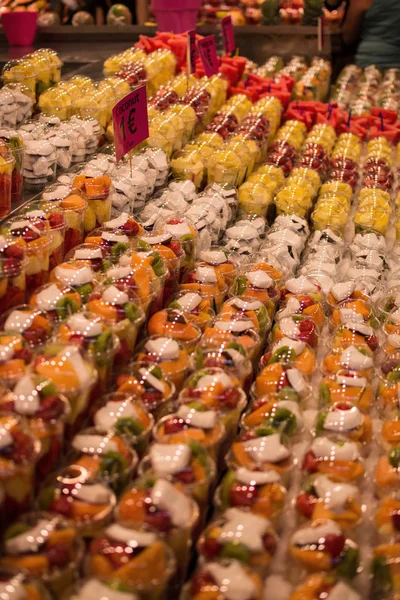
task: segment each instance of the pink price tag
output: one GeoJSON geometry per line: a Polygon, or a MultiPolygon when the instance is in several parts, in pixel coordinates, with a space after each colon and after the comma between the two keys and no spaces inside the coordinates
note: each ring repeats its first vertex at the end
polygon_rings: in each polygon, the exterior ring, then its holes
{"type": "Polygon", "coordinates": [[[222,31],[224,43],[225,52],[229,54],[235,51],[236,47],[235,40],[233,25],[231,16],[227,16],[222,19],[221,22],[222,31]]]}
{"type": "Polygon", "coordinates": [[[149,137],[146,85],[136,89],[119,101],[113,108],[112,113],[114,133],[114,142],[117,162],[137,145],[149,137]]]}
{"type": "Polygon", "coordinates": [[[198,41],[198,46],[200,57],[202,61],[205,73],[208,78],[218,73],[219,69],[219,61],[217,55],[216,42],[214,36],[208,36],[198,41]]]}
{"type": "Polygon", "coordinates": [[[189,54],[188,57],[190,61],[189,65],[190,67],[190,73],[193,73],[196,69],[196,62],[198,57],[198,53],[196,45],[196,30],[190,30],[187,35],[188,37],[188,50],[189,54]]]}

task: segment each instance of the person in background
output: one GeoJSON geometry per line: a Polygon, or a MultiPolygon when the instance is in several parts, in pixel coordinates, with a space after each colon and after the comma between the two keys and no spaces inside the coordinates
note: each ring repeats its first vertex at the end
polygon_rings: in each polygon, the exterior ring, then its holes
{"type": "Polygon", "coordinates": [[[343,25],[342,34],[346,46],[357,42],[356,57],[356,65],[363,67],[373,64],[382,69],[400,67],[400,0],[349,0],[347,13],[343,25]]]}

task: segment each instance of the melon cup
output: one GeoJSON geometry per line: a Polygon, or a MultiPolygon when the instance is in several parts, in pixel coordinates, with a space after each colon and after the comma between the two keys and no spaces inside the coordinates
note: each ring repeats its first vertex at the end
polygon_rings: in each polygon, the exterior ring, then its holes
{"type": "Polygon", "coordinates": [[[221,452],[225,438],[225,426],[218,420],[219,414],[215,411],[210,411],[205,407],[200,405],[196,407],[180,406],[177,412],[173,413],[162,418],[158,421],[153,430],[153,437],[156,443],[170,444],[187,443],[193,440],[201,444],[217,463],[221,458],[221,452]]]}
{"type": "Polygon", "coordinates": [[[232,337],[229,341],[225,335],[216,335],[206,340],[201,340],[195,351],[191,356],[191,362],[193,370],[214,367],[221,368],[227,373],[236,377],[245,391],[250,387],[253,370],[252,365],[245,348],[232,337]]]}
{"type": "Polygon", "coordinates": [[[131,487],[126,490],[122,495],[115,511],[115,520],[122,526],[135,528],[150,527],[157,532],[160,536],[171,548],[175,557],[177,570],[176,575],[176,583],[181,585],[186,576],[191,556],[192,541],[196,533],[199,522],[199,509],[197,504],[186,492],[183,485],[156,476],[151,478],[147,477],[141,477],[136,479],[131,487]]]}
{"type": "Polygon", "coordinates": [[[111,386],[114,367],[115,356],[119,350],[119,339],[110,326],[102,318],[83,311],[70,316],[60,324],[55,334],[55,338],[60,340],[65,343],[75,344],[83,350],[96,367],[98,376],[96,386],[92,389],[91,398],[93,400],[108,390],[111,386]]]}
{"type": "Polygon", "coordinates": [[[169,308],[155,313],[148,322],[147,327],[148,333],[153,336],[155,335],[170,338],[180,342],[186,349],[189,354],[193,352],[201,338],[202,333],[200,329],[195,325],[191,321],[182,311],[169,308]]]}
{"type": "Polygon", "coordinates": [[[300,407],[295,400],[278,400],[272,397],[268,402],[268,400],[251,405],[241,419],[241,424],[244,429],[255,430],[259,433],[262,430],[281,433],[292,441],[298,441],[304,433],[304,418],[300,407]]]}
{"type": "Polygon", "coordinates": [[[138,464],[138,457],[135,451],[130,446],[126,438],[111,431],[104,434],[98,431],[96,427],[90,427],[82,430],[71,439],[71,450],[66,457],[67,464],[86,470],[88,482],[99,482],[107,484],[118,496],[132,478],[138,464]]]}
{"type": "Polygon", "coordinates": [[[353,579],[357,574],[359,566],[359,547],[352,539],[348,537],[339,525],[334,521],[326,519],[320,519],[297,529],[292,535],[289,542],[289,551],[294,561],[293,568],[296,573],[300,570],[315,572],[324,571],[333,572],[347,580],[353,579]]]}
{"type": "Polygon", "coordinates": [[[32,512],[25,515],[6,530],[3,542],[3,556],[0,562],[1,567],[17,569],[41,580],[52,594],[59,596],[66,587],[72,584],[76,571],[83,556],[84,548],[83,543],[75,528],[70,526],[66,521],[59,516],[45,512],[32,512]]]}
{"type": "Polygon", "coordinates": [[[325,376],[321,381],[318,392],[319,404],[321,408],[331,405],[337,402],[350,402],[357,406],[363,411],[368,412],[372,406],[374,399],[374,393],[371,381],[364,377],[360,377],[357,371],[343,369],[329,376],[325,376]]]}
{"type": "Polygon", "coordinates": [[[18,333],[14,333],[0,332],[0,379],[6,388],[10,388],[17,383],[20,378],[26,373],[30,364],[33,354],[28,344],[24,339],[22,335],[18,333]]]}
{"type": "Polygon", "coordinates": [[[183,248],[179,242],[173,241],[172,236],[168,233],[154,231],[150,233],[145,232],[137,242],[137,247],[141,247],[145,251],[155,251],[161,256],[168,271],[168,274],[164,284],[164,296],[163,301],[165,305],[171,296],[178,291],[178,288],[181,266],[185,256],[183,248]]]}
{"type": "Polygon", "coordinates": [[[197,548],[201,562],[222,559],[232,559],[237,560],[253,569],[263,577],[267,575],[271,562],[277,549],[278,538],[269,520],[259,515],[249,513],[236,508],[230,508],[221,515],[217,520],[213,520],[203,532],[198,541],[197,548]]]}
{"type": "Polygon", "coordinates": [[[95,177],[88,177],[84,175],[79,175],[75,177],[73,184],[83,195],[88,204],[84,219],[84,228],[87,233],[97,227],[101,227],[105,222],[110,220],[111,216],[111,208],[113,192],[113,187],[110,178],[106,175],[95,177]]]}
{"type": "Polygon", "coordinates": [[[215,317],[215,313],[212,307],[213,302],[212,299],[205,297],[201,293],[182,290],[170,299],[170,302],[168,308],[183,312],[184,316],[188,319],[202,331],[203,331],[211,319],[215,317]]]}
{"type": "Polygon", "coordinates": [[[7,222],[4,229],[5,233],[9,233],[13,238],[25,240],[26,246],[26,252],[27,262],[25,271],[26,273],[26,290],[27,298],[38,287],[47,282],[49,271],[49,262],[51,238],[51,234],[49,224],[45,221],[35,218],[14,217],[7,222]]]}
{"type": "Polygon", "coordinates": [[[93,588],[93,593],[101,593],[101,597],[107,598],[107,594],[105,584],[109,584],[111,589],[122,591],[131,591],[134,596],[129,594],[121,594],[129,600],[133,598],[144,598],[148,600],[162,600],[166,595],[170,581],[175,572],[176,565],[172,550],[160,537],[158,533],[150,528],[142,526],[136,529],[115,524],[106,528],[91,541],[85,563],[85,572],[88,576],[100,578],[104,588],[93,588]]]}
{"type": "Polygon", "coordinates": [[[145,316],[139,299],[129,287],[119,284],[115,285],[111,283],[97,286],[89,297],[86,308],[91,313],[103,319],[111,328],[114,334],[118,335],[119,343],[119,347],[116,352],[115,363],[118,369],[125,365],[130,359],[136,344],[137,337],[140,329],[144,322],[145,316]]]}
{"type": "Polygon", "coordinates": [[[141,461],[138,468],[138,476],[151,477],[165,477],[177,484],[182,484],[184,489],[199,506],[201,516],[205,518],[209,503],[211,494],[214,488],[216,473],[215,463],[201,443],[192,439],[185,443],[154,443],[150,446],[148,454],[141,461]]]}
{"type": "Polygon", "coordinates": [[[1,327],[5,333],[16,334],[21,334],[26,343],[32,348],[36,348],[40,347],[50,340],[53,333],[53,325],[46,312],[32,307],[25,304],[13,308],[6,312],[0,319],[1,327]]]}
{"type": "Polygon", "coordinates": [[[228,446],[236,434],[241,414],[246,406],[247,400],[245,392],[241,389],[239,381],[235,376],[229,375],[219,368],[204,368],[195,373],[187,379],[185,386],[179,395],[178,401],[181,405],[196,409],[205,407],[209,410],[215,410],[220,416],[221,421],[225,428],[226,436],[224,446],[228,446]]]}
{"type": "Polygon", "coordinates": [[[32,295],[29,302],[32,308],[45,311],[51,322],[56,323],[64,320],[81,309],[82,305],[81,296],[71,288],[61,283],[48,283],[36,290],[32,295]]]}
{"type": "Polygon", "coordinates": [[[150,249],[150,252],[141,248],[139,243],[134,252],[128,252],[124,255],[120,257],[119,265],[131,265],[134,270],[139,274],[143,271],[147,272],[151,285],[151,289],[154,294],[154,298],[150,307],[150,315],[163,308],[163,301],[165,293],[165,283],[169,275],[167,267],[161,254],[150,249]]]}
{"type": "Polygon", "coordinates": [[[215,492],[213,503],[217,514],[221,515],[227,510],[234,508],[269,519],[277,527],[281,520],[287,493],[287,491],[282,484],[280,475],[274,471],[266,471],[248,470],[244,468],[228,470],[215,492]]]}
{"type": "Polygon", "coordinates": [[[0,251],[0,312],[3,313],[12,307],[23,303],[25,299],[26,283],[26,269],[27,265],[26,250],[26,243],[21,239],[11,239],[3,236],[4,244],[0,251]]]}
{"type": "Polygon", "coordinates": [[[190,370],[190,365],[188,353],[185,347],[177,341],[167,337],[159,336],[151,336],[142,342],[135,357],[138,362],[144,361],[157,364],[161,369],[164,375],[174,384],[177,391],[181,389],[184,381],[190,370]]]}
{"type": "Polygon", "coordinates": [[[145,454],[148,448],[152,429],[154,425],[154,418],[148,411],[144,403],[132,394],[128,392],[115,391],[105,395],[100,398],[97,404],[93,406],[93,416],[92,420],[97,432],[102,433],[113,432],[117,435],[123,436],[132,448],[141,456],[145,454]]]}
{"type": "Polygon", "coordinates": [[[82,243],[70,250],[65,257],[66,261],[72,260],[79,261],[88,266],[90,266],[94,273],[102,273],[112,266],[112,264],[105,250],[97,245],[93,244],[82,243]]]}
{"type": "Polygon", "coordinates": [[[64,245],[65,255],[78,245],[82,243],[84,238],[84,216],[88,207],[87,203],[83,197],[79,190],[71,189],[66,186],[55,185],[45,190],[42,195],[43,200],[47,202],[55,202],[63,213],[65,224],[64,245]]]}
{"type": "Polygon", "coordinates": [[[105,272],[101,282],[105,285],[112,284],[117,287],[128,287],[132,292],[138,296],[142,309],[147,317],[151,312],[153,303],[158,295],[154,288],[154,280],[155,276],[151,267],[131,263],[130,265],[124,266],[116,266],[109,269],[105,272]]]}
{"type": "Polygon", "coordinates": [[[232,445],[231,451],[227,455],[226,460],[228,467],[235,469],[243,467],[249,470],[268,471],[272,470],[278,472],[281,477],[285,485],[289,480],[291,471],[294,463],[293,458],[294,458],[286,437],[276,432],[271,428],[259,428],[259,429],[243,431],[237,439],[232,445]]]}
{"type": "Polygon", "coordinates": [[[232,337],[241,345],[245,348],[254,368],[257,364],[262,348],[262,340],[260,336],[257,332],[253,321],[249,318],[238,315],[232,315],[231,319],[227,320],[222,316],[216,316],[204,330],[203,337],[204,341],[213,339],[216,336],[225,336],[227,340],[232,340],[232,337]]]}
{"type": "Polygon", "coordinates": [[[218,313],[226,297],[228,289],[225,281],[221,274],[214,267],[201,263],[193,269],[193,271],[186,272],[183,277],[181,283],[180,288],[189,292],[196,292],[205,298],[209,299],[212,303],[213,310],[218,313]]]}
{"type": "Polygon", "coordinates": [[[91,538],[113,520],[113,512],[117,501],[114,492],[106,484],[88,480],[87,470],[76,465],[69,465],[56,472],[45,481],[38,495],[36,504],[40,510],[47,510],[63,517],[71,527],[75,528],[84,538],[91,538]]]}
{"type": "Polygon", "coordinates": [[[39,481],[48,475],[58,464],[63,453],[65,424],[70,408],[67,399],[57,392],[57,388],[51,381],[36,375],[25,374],[0,398],[0,410],[5,412],[19,415],[26,420],[30,430],[40,442],[40,450],[36,466],[36,475],[39,481]]]}
{"type": "Polygon", "coordinates": [[[21,572],[19,569],[4,568],[0,566],[0,585],[14,594],[23,594],[23,596],[27,600],[50,600],[50,596],[45,586],[36,577],[32,577],[26,573],[21,572]]]}
{"type": "Polygon", "coordinates": [[[0,413],[0,427],[5,441],[0,458],[0,483],[4,492],[3,508],[8,520],[14,519],[30,508],[33,498],[35,483],[35,468],[40,452],[40,442],[32,435],[23,419],[14,414],[0,413]]]}
{"type": "Polygon", "coordinates": [[[72,259],[59,264],[51,273],[49,280],[52,282],[59,283],[71,287],[74,291],[80,295],[83,305],[87,302],[88,298],[95,288],[97,284],[96,275],[90,266],[83,261],[72,259]]]}
{"type": "Polygon", "coordinates": [[[83,351],[79,349],[77,345],[54,341],[37,353],[34,363],[34,373],[51,380],[56,386],[58,392],[64,395],[69,402],[71,410],[67,419],[67,434],[71,435],[81,428],[87,417],[91,391],[97,382],[97,370],[92,362],[83,351]]]}
{"type": "Polygon", "coordinates": [[[163,372],[160,365],[147,361],[132,361],[126,364],[116,379],[116,383],[119,392],[130,394],[141,401],[149,413],[151,413],[156,421],[173,411],[176,405],[175,398],[176,389],[172,382],[163,372]]]}
{"type": "Polygon", "coordinates": [[[214,600],[230,600],[235,593],[239,593],[241,598],[245,597],[249,600],[262,600],[263,596],[263,579],[259,574],[246,565],[242,565],[239,561],[230,559],[225,559],[201,564],[192,576],[190,580],[184,587],[182,593],[182,600],[203,600],[204,597],[214,600]]]}

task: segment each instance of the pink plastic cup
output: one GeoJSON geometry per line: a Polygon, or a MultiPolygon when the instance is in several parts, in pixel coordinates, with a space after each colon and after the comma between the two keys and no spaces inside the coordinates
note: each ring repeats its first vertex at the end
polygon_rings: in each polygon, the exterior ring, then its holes
{"type": "Polygon", "coordinates": [[[156,17],[159,31],[170,31],[174,33],[182,33],[191,29],[195,29],[198,15],[201,4],[201,0],[152,0],[152,9],[156,17]]]}
{"type": "Polygon", "coordinates": [[[37,13],[33,11],[26,11],[24,12],[7,12],[2,15],[2,22],[7,39],[10,45],[15,46],[28,46],[32,45],[36,34],[37,24],[37,13]]]}

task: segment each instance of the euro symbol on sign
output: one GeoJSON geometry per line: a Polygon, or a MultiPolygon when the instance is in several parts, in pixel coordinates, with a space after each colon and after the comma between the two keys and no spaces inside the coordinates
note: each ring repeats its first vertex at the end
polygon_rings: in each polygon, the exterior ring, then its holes
{"type": "Polygon", "coordinates": [[[137,128],[135,125],[135,117],[136,109],[134,108],[133,107],[130,111],[127,123],[129,131],[133,135],[136,133],[137,129],[137,128]]]}

